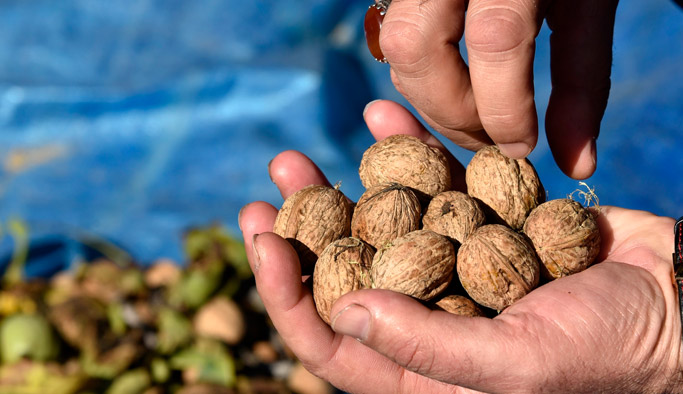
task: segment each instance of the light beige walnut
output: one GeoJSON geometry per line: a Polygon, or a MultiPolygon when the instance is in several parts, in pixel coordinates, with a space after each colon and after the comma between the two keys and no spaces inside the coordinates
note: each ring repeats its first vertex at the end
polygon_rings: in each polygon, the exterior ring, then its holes
{"type": "Polygon", "coordinates": [[[484,203],[484,207],[492,222],[501,222],[516,230],[521,229],[529,212],[545,200],[545,192],[537,173],[532,164],[526,159],[511,159],[503,155],[496,146],[488,146],[479,150],[471,160],[466,169],[466,179],[468,194],[484,203]]]}
{"type": "Polygon", "coordinates": [[[456,315],[474,317],[481,316],[485,316],[485,314],[477,304],[467,297],[460,295],[449,295],[442,298],[434,304],[434,309],[438,310],[442,310],[456,315]]]}
{"type": "Polygon", "coordinates": [[[407,135],[393,135],[375,143],[364,152],[360,165],[359,174],[363,185],[368,189],[378,184],[388,182],[396,182],[416,190],[419,198],[425,201],[443,191],[451,189],[451,175],[446,156],[438,149],[431,147],[415,137],[407,135]]]}
{"type": "Polygon", "coordinates": [[[330,324],[330,311],[334,302],[343,295],[352,291],[370,287],[370,276],[369,272],[375,252],[373,248],[358,238],[347,237],[333,242],[324,249],[315,266],[313,277],[313,293],[316,307],[319,315],[326,323],[330,324]]]}
{"type": "Polygon", "coordinates": [[[391,290],[405,294],[424,301],[432,299],[444,290],[452,281],[456,256],[454,246],[446,237],[429,230],[417,230],[400,237],[380,249],[375,255],[371,269],[372,288],[391,290]]]}
{"type": "Polygon", "coordinates": [[[471,298],[481,305],[498,310],[502,310],[527,294],[539,284],[540,270],[538,261],[532,245],[524,236],[502,225],[491,224],[480,227],[462,244],[458,252],[457,261],[457,273],[463,287],[471,298]]]}
{"type": "Polygon", "coordinates": [[[351,228],[352,236],[360,238],[374,247],[379,248],[389,241],[419,228],[420,224],[421,206],[418,199],[411,189],[397,183],[382,183],[368,189],[361,196],[357,203],[352,217],[351,228]]]}
{"type": "Polygon", "coordinates": [[[327,245],[336,240],[350,235],[350,226],[353,207],[343,193],[332,187],[320,185],[310,185],[298,191],[286,199],[276,218],[273,231],[289,241],[294,247],[300,259],[303,273],[311,273],[318,257],[327,245]]]}
{"type": "Polygon", "coordinates": [[[422,220],[423,224],[423,228],[431,230],[448,237],[460,243],[462,243],[472,232],[485,223],[485,214],[478,202],[470,196],[464,193],[456,191],[447,191],[439,194],[431,200],[422,220]]]}
{"type": "Polygon", "coordinates": [[[585,208],[579,203],[570,199],[558,199],[546,202],[540,205],[531,212],[524,225],[524,233],[530,238],[539,258],[542,263],[541,268],[542,275],[549,279],[553,279],[573,274],[584,270],[594,262],[600,251],[601,236],[593,212],[585,208]]]}

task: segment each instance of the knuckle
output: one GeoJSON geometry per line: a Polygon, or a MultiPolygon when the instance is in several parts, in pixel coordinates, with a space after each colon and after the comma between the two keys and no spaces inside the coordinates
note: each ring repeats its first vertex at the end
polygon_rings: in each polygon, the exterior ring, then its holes
{"type": "Polygon", "coordinates": [[[402,20],[397,20],[384,23],[380,36],[380,46],[388,62],[402,73],[418,73],[425,68],[428,63],[429,51],[429,45],[428,40],[424,31],[420,25],[414,21],[402,20]]]}
{"type": "Polygon", "coordinates": [[[433,348],[432,346],[425,346],[421,341],[416,338],[411,338],[409,341],[398,344],[394,359],[408,370],[421,374],[428,374],[432,369],[434,365],[434,359],[433,348]]]}
{"type": "Polygon", "coordinates": [[[536,33],[534,20],[524,15],[519,11],[510,7],[499,5],[473,10],[468,17],[465,30],[465,38],[469,53],[489,59],[494,60],[501,55],[507,54],[522,46],[533,45],[536,33]]]}

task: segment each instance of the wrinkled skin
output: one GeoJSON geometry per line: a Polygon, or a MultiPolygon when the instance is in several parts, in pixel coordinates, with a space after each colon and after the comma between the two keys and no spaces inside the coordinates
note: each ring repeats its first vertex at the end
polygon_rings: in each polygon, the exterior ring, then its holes
{"type": "Polygon", "coordinates": [[[573,179],[588,178],[595,170],[597,157],[595,144],[611,87],[612,44],[617,0],[393,0],[386,13],[379,36],[379,44],[391,68],[392,81],[396,87],[434,129],[462,147],[475,149],[495,141],[503,153],[513,158],[523,158],[536,146],[538,135],[538,118],[535,105],[533,72],[536,40],[544,20],[552,32],[550,39],[550,65],[538,63],[538,67],[550,67],[552,88],[545,120],[545,128],[550,148],[559,167],[573,179]],[[467,48],[467,62],[463,58],[463,48],[467,48]]]}
{"type": "MultiPolygon", "coordinates": [[[[341,297],[332,307],[332,329],[318,317],[309,287],[302,279],[297,257],[290,244],[271,232],[277,209],[264,202],[255,202],[243,207],[239,219],[258,290],[274,324],[288,345],[310,371],[343,390],[353,393],[441,393],[497,392],[514,393],[551,392],[659,393],[683,391],[681,375],[681,327],[677,300],[672,281],[673,219],[615,207],[602,207],[598,221],[603,240],[599,262],[582,272],[550,283],[536,289],[493,319],[456,316],[440,311],[431,311],[411,298],[385,290],[359,290],[341,297]]],[[[376,139],[395,133],[406,133],[417,136],[433,146],[443,147],[406,110],[393,102],[372,103],[365,113],[366,121],[376,139]]],[[[277,156],[270,165],[270,174],[284,198],[309,183],[328,183],[321,171],[300,152],[286,151],[277,156]]],[[[462,167],[450,157],[454,174],[463,175],[462,167]]]]}

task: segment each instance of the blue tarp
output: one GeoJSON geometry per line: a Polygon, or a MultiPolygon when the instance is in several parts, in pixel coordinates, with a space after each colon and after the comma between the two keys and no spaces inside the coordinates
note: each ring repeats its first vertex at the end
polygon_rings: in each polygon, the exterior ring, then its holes
{"type": "MultiPolygon", "coordinates": [[[[94,239],[119,245],[143,265],[163,256],[182,261],[181,237],[185,228],[221,222],[238,235],[237,214],[242,205],[257,199],[281,205],[281,197],[267,175],[268,160],[284,149],[298,149],[317,161],[333,182],[342,181],[342,190],[354,199],[363,191],[356,171],[363,150],[373,142],[360,117],[365,103],[379,97],[403,101],[390,83],[387,66],[374,62],[365,48],[361,22],[369,1],[323,0],[264,1],[212,0],[201,2],[170,0],[122,0],[98,3],[86,0],[9,0],[0,3],[0,223],[6,229],[10,220],[19,219],[29,226],[32,273],[43,274],[70,263],[88,251],[81,242],[94,239]]],[[[621,2],[615,32],[612,94],[598,142],[599,160],[597,173],[586,181],[598,194],[601,204],[648,210],[662,215],[681,216],[683,211],[683,14],[671,1],[657,0],[646,2],[621,2]]],[[[543,136],[530,158],[536,166],[551,198],[563,197],[581,186],[557,171],[543,136]]],[[[544,27],[537,41],[536,88],[538,113],[543,117],[550,92],[548,30],[544,27]]],[[[12,237],[5,236],[0,244],[0,257],[8,258],[13,246],[12,237]]],[[[455,155],[466,164],[472,153],[455,147],[455,155]]]]}

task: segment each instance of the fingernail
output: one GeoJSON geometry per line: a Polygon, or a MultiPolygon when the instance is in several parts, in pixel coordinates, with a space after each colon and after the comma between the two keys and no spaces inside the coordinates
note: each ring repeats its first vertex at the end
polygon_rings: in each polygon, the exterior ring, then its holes
{"type": "Polygon", "coordinates": [[[363,116],[365,116],[366,113],[369,108],[375,103],[379,101],[381,101],[381,99],[376,99],[372,101],[368,102],[364,108],[363,112],[363,116]]]}
{"type": "Polygon", "coordinates": [[[596,141],[593,137],[584,147],[581,152],[579,158],[579,163],[590,163],[591,167],[595,167],[597,159],[596,158],[596,141]]]}
{"type": "Polygon", "coordinates": [[[272,176],[271,171],[271,166],[273,162],[274,158],[268,162],[267,169],[269,177],[272,183],[275,183],[272,176]]]}
{"type": "Polygon", "coordinates": [[[369,311],[365,308],[357,304],[351,304],[338,313],[334,318],[332,322],[332,328],[335,332],[350,336],[362,341],[366,340],[369,332],[371,316],[369,311]]]}
{"type": "Polygon", "coordinates": [[[253,272],[257,272],[260,267],[261,262],[259,253],[257,247],[257,237],[261,234],[254,234],[252,237],[252,247],[254,260],[252,268],[253,272]]]}
{"type": "Polygon", "coordinates": [[[239,210],[238,215],[238,226],[241,232],[243,232],[242,227],[241,220],[241,216],[243,211],[245,207],[244,206],[239,210]]]}
{"type": "Polygon", "coordinates": [[[506,156],[513,159],[522,159],[526,157],[531,152],[531,148],[528,144],[521,142],[516,143],[504,144],[498,144],[500,151],[506,156]]]}

